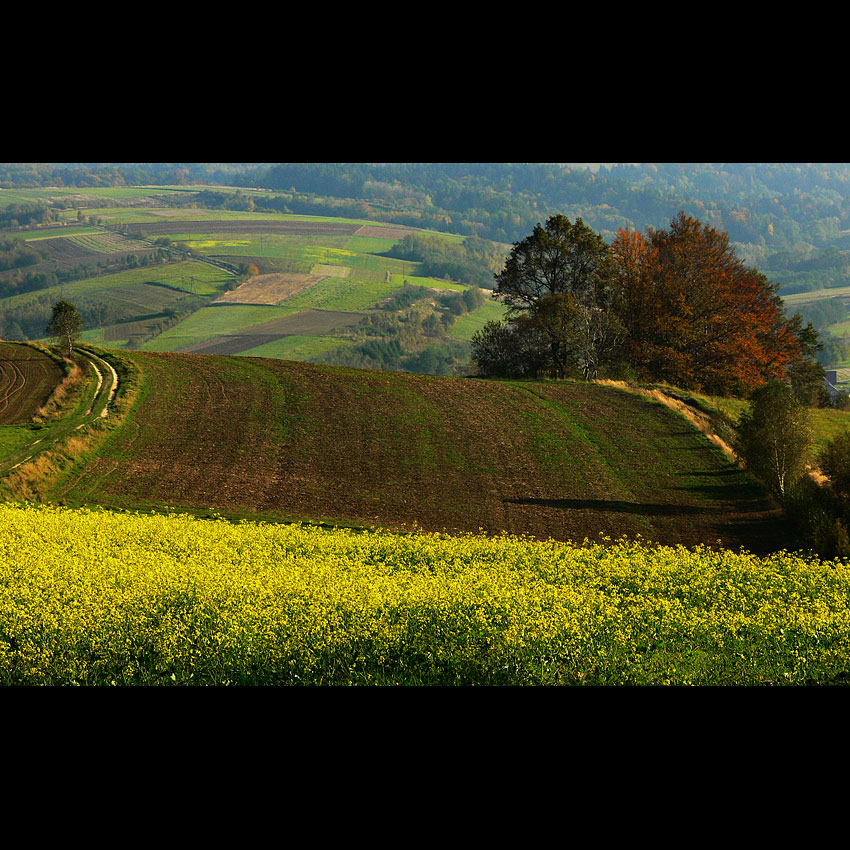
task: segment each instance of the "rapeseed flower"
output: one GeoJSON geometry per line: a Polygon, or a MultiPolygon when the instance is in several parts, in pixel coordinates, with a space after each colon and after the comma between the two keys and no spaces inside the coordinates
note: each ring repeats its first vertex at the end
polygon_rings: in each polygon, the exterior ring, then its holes
{"type": "Polygon", "coordinates": [[[612,540],[574,544],[501,535],[393,534],[387,532],[197,519],[190,516],[126,514],[100,510],[5,504],[0,506],[0,683],[9,684],[726,684],[833,682],[847,677],[850,642],[850,567],[784,551],[768,558],[702,547],[650,547],[640,541],[612,540]]]}

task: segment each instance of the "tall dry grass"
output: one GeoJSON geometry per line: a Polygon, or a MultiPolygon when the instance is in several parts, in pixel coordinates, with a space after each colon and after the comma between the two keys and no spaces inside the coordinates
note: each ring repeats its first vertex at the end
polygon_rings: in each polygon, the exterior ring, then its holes
{"type": "Polygon", "coordinates": [[[85,384],[85,372],[77,361],[66,361],[70,364],[66,375],[55,388],[44,404],[36,410],[33,421],[37,423],[43,423],[56,421],[71,411],[78,401],[85,384]]]}
{"type": "Polygon", "coordinates": [[[83,434],[75,434],[57,443],[51,448],[22,463],[13,470],[6,480],[6,489],[10,498],[22,501],[41,501],[47,498],[48,493],[65,471],[96,446],[99,441],[99,429],[92,427],[83,434]]]}

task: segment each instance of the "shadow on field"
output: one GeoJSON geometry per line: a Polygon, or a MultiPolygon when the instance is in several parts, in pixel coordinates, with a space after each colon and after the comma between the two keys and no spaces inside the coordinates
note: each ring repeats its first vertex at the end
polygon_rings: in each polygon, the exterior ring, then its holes
{"type": "Polygon", "coordinates": [[[709,512],[703,507],[698,507],[668,504],[638,503],[616,500],[567,499],[520,498],[518,499],[504,499],[503,503],[562,508],[566,510],[580,510],[585,509],[597,511],[623,513],[652,516],[669,516],[703,514],[709,512]]]}
{"type": "Polygon", "coordinates": [[[744,485],[734,487],[729,484],[704,484],[674,488],[683,492],[696,493],[711,499],[728,501],[730,499],[747,500],[752,503],[744,507],[736,505],[736,510],[764,510],[770,507],[762,497],[758,489],[744,485]]]}
{"type": "Polygon", "coordinates": [[[791,524],[774,514],[761,515],[763,516],[733,518],[727,525],[727,529],[740,546],[756,555],[765,556],[782,550],[797,551],[803,547],[803,541],[798,538],[791,524]]]}

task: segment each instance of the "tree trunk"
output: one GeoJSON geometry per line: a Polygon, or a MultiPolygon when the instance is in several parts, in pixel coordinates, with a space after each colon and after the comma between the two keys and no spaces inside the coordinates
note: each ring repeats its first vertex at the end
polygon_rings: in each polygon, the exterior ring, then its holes
{"type": "Polygon", "coordinates": [[[559,341],[556,340],[551,343],[551,350],[553,362],[555,367],[558,379],[564,379],[566,370],[562,359],[559,355],[560,345],[559,341]]]}

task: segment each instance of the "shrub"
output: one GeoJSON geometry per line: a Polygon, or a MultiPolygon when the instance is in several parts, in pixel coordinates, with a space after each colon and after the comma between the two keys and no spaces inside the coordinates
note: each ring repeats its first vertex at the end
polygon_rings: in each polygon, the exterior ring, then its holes
{"type": "Polygon", "coordinates": [[[838,517],[825,517],[816,523],[811,532],[811,547],[819,556],[827,559],[844,558],[850,557],[850,535],[844,521],[838,517]]]}
{"type": "Polygon", "coordinates": [[[838,435],[829,441],[821,453],[819,460],[820,469],[829,477],[831,486],[836,495],[844,499],[850,499],[850,429],[838,435]]]}
{"type": "Polygon", "coordinates": [[[846,411],[846,410],[850,409],[850,394],[840,391],[833,401],[833,406],[837,409],[846,411]]]}
{"type": "Polygon", "coordinates": [[[831,488],[821,486],[809,477],[805,475],[789,488],[784,506],[787,517],[793,525],[804,544],[822,558],[850,557],[850,535],[845,511],[831,488]]]}
{"type": "Polygon", "coordinates": [[[474,334],[471,341],[472,356],[479,377],[504,377],[509,378],[536,377],[550,366],[549,349],[548,341],[543,334],[533,328],[524,332],[517,329],[523,322],[518,320],[513,322],[490,321],[485,324],[484,328],[474,334]]]}

